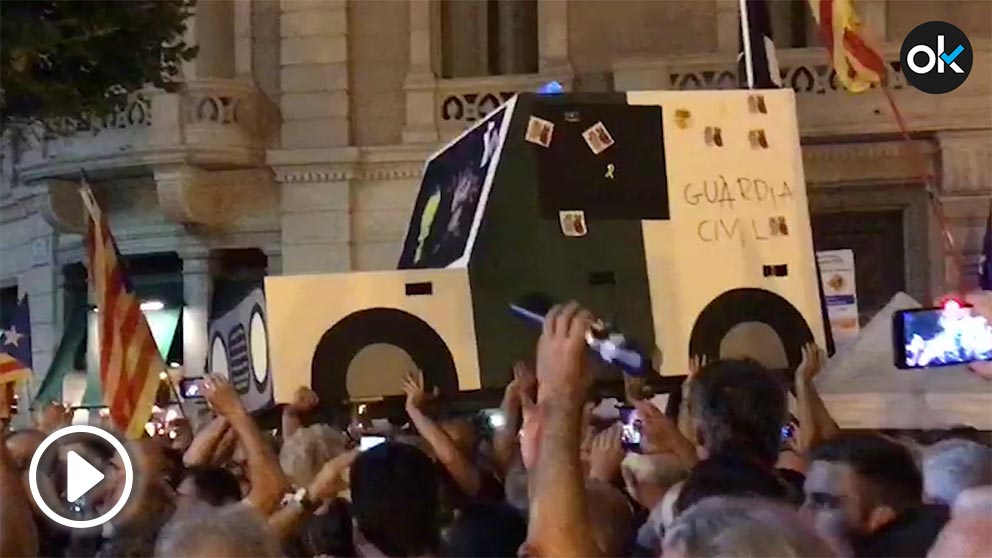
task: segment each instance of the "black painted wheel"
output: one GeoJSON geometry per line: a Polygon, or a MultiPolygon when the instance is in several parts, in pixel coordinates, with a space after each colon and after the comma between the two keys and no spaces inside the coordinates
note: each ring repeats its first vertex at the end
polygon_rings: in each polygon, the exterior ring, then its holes
{"type": "Polygon", "coordinates": [[[456,370],[452,355],[444,341],[431,326],[417,316],[401,310],[389,308],[371,308],[350,314],[331,327],[321,338],[315,350],[312,361],[311,386],[323,403],[340,404],[350,399],[347,389],[347,376],[350,364],[358,352],[370,345],[378,343],[390,344],[405,350],[424,374],[425,388],[429,391],[436,386],[442,394],[450,395],[458,392],[459,388],[456,370]]]}
{"type": "Polygon", "coordinates": [[[723,339],[736,325],[746,322],[761,322],[772,328],[780,339],[785,350],[790,370],[795,370],[801,360],[801,350],[803,345],[814,340],[813,334],[803,315],[786,299],[775,293],[763,289],[753,288],[742,288],[725,292],[709,303],[698,316],[691,333],[689,347],[689,356],[704,355],[711,361],[720,357],[720,346],[723,339]]]}

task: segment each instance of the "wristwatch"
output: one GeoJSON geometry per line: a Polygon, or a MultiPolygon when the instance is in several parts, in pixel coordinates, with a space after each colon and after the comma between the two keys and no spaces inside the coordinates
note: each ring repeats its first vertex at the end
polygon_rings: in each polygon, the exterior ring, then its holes
{"type": "Polygon", "coordinates": [[[309,497],[308,492],[306,488],[299,488],[293,495],[293,500],[297,502],[305,511],[312,513],[320,506],[319,502],[315,501],[309,497]]]}

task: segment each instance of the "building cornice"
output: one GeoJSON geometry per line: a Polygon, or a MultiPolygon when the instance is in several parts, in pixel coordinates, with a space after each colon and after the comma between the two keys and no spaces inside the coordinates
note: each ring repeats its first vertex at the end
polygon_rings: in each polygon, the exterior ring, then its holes
{"type": "Polygon", "coordinates": [[[916,170],[919,166],[917,158],[923,157],[925,170],[933,176],[935,168],[936,145],[928,140],[898,141],[876,141],[803,145],[802,150],[806,183],[817,187],[848,186],[867,184],[921,182],[916,170]]]}
{"type": "Polygon", "coordinates": [[[277,180],[284,185],[291,185],[295,183],[316,183],[358,181],[406,180],[419,178],[422,173],[424,162],[436,149],[435,143],[376,147],[348,147],[333,149],[296,150],[288,151],[275,150],[269,151],[267,161],[275,173],[277,180]]]}

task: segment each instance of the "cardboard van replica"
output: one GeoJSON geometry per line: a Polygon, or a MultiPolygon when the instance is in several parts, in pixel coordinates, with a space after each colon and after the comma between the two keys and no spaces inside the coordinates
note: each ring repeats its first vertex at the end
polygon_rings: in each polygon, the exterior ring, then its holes
{"type": "MultiPolygon", "coordinates": [[[[287,401],[298,385],[310,385],[325,402],[355,401],[400,393],[400,377],[414,367],[423,371],[428,382],[448,394],[506,385],[514,360],[532,358],[538,331],[509,313],[507,305],[539,292],[561,301],[576,299],[636,341],[661,353],[659,375],[684,375],[691,355],[740,356],[746,350],[773,367],[796,367],[802,343],[825,340],[794,102],[792,90],[761,91],[637,92],[610,94],[518,95],[428,159],[396,271],[267,277],[265,287],[275,400],[287,401]],[[771,349],[740,349],[761,345],[740,341],[741,332],[768,331],[771,349]]],[[[620,374],[602,367],[597,376],[620,374]]]]}

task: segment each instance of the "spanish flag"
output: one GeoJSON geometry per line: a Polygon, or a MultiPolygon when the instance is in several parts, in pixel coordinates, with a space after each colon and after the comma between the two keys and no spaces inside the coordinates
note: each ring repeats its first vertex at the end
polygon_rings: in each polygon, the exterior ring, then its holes
{"type": "Polygon", "coordinates": [[[819,25],[822,40],[828,52],[838,79],[848,91],[855,93],[865,91],[873,85],[881,83],[885,77],[885,64],[883,58],[879,52],[867,44],[862,33],[862,23],[855,12],[852,0],[808,0],[814,17],[819,25]]]}

